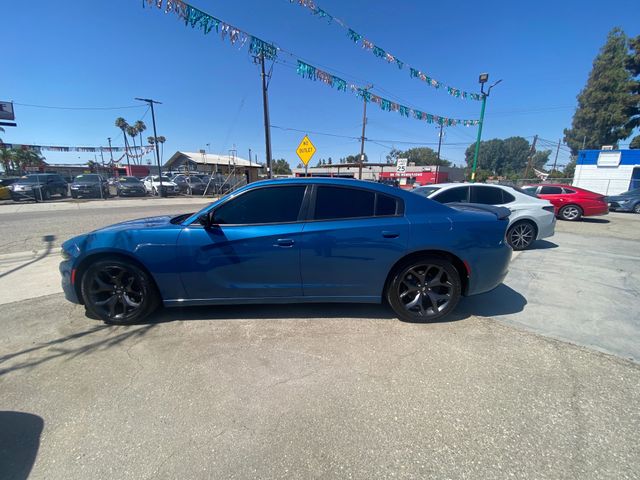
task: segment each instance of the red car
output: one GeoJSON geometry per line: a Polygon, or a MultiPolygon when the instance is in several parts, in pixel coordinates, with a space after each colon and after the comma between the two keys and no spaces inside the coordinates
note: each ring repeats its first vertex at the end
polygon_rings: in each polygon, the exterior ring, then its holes
{"type": "Polygon", "coordinates": [[[584,216],[595,216],[608,214],[609,210],[608,204],[605,196],[580,188],[569,185],[559,184],[545,184],[522,187],[528,193],[549,201],[553,204],[556,216],[561,219],[570,221],[574,221],[578,220],[584,216]]]}

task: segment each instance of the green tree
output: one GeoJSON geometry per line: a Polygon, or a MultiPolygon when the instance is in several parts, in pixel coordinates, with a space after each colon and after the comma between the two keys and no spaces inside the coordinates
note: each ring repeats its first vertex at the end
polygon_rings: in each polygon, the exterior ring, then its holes
{"type": "Polygon", "coordinates": [[[573,178],[574,176],[576,165],[576,161],[574,157],[565,167],[563,171],[563,177],[566,178],[573,178]]]}
{"type": "MultiPolygon", "coordinates": [[[[483,170],[490,176],[518,177],[523,173],[527,165],[528,159],[531,152],[531,145],[524,137],[510,137],[505,139],[493,139],[480,142],[476,176],[477,179],[479,175],[479,170],[483,170]]],[[[548,162],[551,150],[543,150],[545,151],[535,152],[533,158],[532,165],[540,169],[548,162]]],[[[471,144],[467,149],[465,153],[465,157],[468,167],[471,168],[473,164],[475,144],[471,144]]]]}
{"type": "Polygon", "coordinates": [[[632,149],[640,149],[640,135],[636,135],[638,136],[635,136],[629,145],[629,148],[632,149]]]}
{"type": "Polygon", "coordinates": [[[272,170],[274,175],[290,175],[292,172],[289,164],[285,159],[281,158],[282,159],[273,160],[272,165],[272,170]]]}
{"type": "MultiPolygon", "coordinates": [[[[344,163],[359,163],[360,159],[360,154],[358,153],[353,155],[348,155],[345,159],[344,163]]],[[[368,162],[368,157],[366,153],[364,155],[364,163],[368,162]]]]}
{"type": "Polygon", "coordinates": [[[596,57],[586,85],[577,97],[578,106],[574,115],[571,128],[564,130],[564,139],[574,155],[583,147],[591,149],[598,149],[605,145],[617,145],[620,140],[629,137],[638,121],[639,107],[637,96],[633,95],[634,82],[632,74],[629,69],[629,40],[621,29],[615,27],[609,34],[606,42],[596,57]]]}
{"type": "Polygon", "coordinates": [[[6,148],[0,148],[0,161],[2,164],[5,174],[7,174],[15,169],[14,162],[15,154],[15,150],[6,148]]]}
{"type": "Polygon", "coordinates": [[[132,138],[133,144],[133,151],[134,163],[137,163],[136,159],[140,160],[140,157],[138,157],[136,147],[137,149],[136,142],[136,138],[138,134],[138,130],[133,125],[129,125],[126,130],[127,134],[132,138]]]}
{"type": "MultiPolygon", "coordinates": [[[[640,35],[637,36],[629,41],[631,51],[627,61],[627,68],[632,76],[634,77],[631,88],[632,93],[636,99],[636,105],[640,107],[640,35]]],[[[628,127],[635,128],[640,125],[640,111],[636,108],[635,116],[630,119],[628,127]]],[[[636,135],[632,140],[628,148],[640,149],[640,135],[636,135]]]]}
{"type": "Polygon", "coordinates": [[[13,161],[15,169],[21,173],[25,173],[27,167],[39,167],[44,165],[44,158],[37,152],[32,150],[22,149],[14,149],[13,161]]]}

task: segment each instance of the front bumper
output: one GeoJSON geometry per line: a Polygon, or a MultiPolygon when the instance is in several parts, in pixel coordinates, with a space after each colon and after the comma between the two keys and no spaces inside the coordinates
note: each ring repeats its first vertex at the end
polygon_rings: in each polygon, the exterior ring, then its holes
{"type": "Polygon", "coordinates": [[[77,304],[81,303],[76,292],[75,286],[72,282],[74,276],[75,276],[73,267],[72,266],[72,260],[63,260],[59,266],[59,270],[61,274],[61,285],[66,299],[71,302],[77,304]]]}
{"type": "Polygon", "coordinates": [[[620,203],[615,201],[609,203],[609,209],[612,211],[626,212],[630,212],[633,211],[634,203],[635,202],[624,202],[620,203]]]}

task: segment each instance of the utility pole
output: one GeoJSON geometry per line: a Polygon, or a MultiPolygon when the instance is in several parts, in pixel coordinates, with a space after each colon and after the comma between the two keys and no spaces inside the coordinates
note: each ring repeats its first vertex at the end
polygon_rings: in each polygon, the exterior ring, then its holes
{"type": "Polygon", "coordinates": [[[531,146],[527,163],[527,166],[525,170],[524,179],[528,179],[529,170],[530,170],[533,157],[536,150],[535,149],[538,137],[538,135],[535,135],[531,146]]]}
{"type": "Polygon", "coordinates": [[[161,104],[161,102],[156,101],[152,99],[135,98],[135,100],[146,102],[150,105],[152,116],[152,120],[154,137],[154,141],[159,180],[159,185],[160,189],[159,194],[162,197],[166,196],[162,183],[162,171],[160,163],[160,157],[158,143],[158,138],[157,134],[155,117],[154,108],[154,104],[161,104]]]}
{"type": "Polygon", "coordinates": [[[584,136],[583,137],[582,150],[584,150],[586,145],[586,135],[584,136]]]}
{"type": "Polygon", "coordinates": [[[476,173],[480,142],[481,138],[484,121],[484,117],[487,98],[490,94],[491,89],[501,82],[503,80],[499,80],[489,87],[486,93],[484,91],[484,84],[488,81],[489,77],[489,73],[482,73],[479,77],[479,82],[481,86],[482,103],[477,138],[475,147],[474,158],[471,175],[471,183],[475,182],[475,177],[476,173]]]}
{"type": "Polygon", "coordinates": [[[442,140],[444,134],[443,130],[444,126],[444,124],[440,124],[439,140],[438,144],[437,157],[438,163],[440,160],[440,156],[442,140]]]}
{"type": "Polygon", "coordinates": [[[561,139],[559,139],[556,152],[554,161],[552,169],[552,172],[556,170],[557,161],[560,147],[561,143],[561,139]]]}
{"type": "Polygon", "coordinates": [[[111,161],[112,167],[114,162],[112,150],[111,137],[108,137],[109,148],[111,161]]]}
{"type": "Polygon", "coordinates": [[[250,147],[249,149],[249,161],[251,165],[252,162],[252,152],[250,147]]]}
{"type": "Polygon", "coordinates": [[[272,179],[272,171],[271,167],[272,159],[271,142],[268,97],[268,85],[266,80],[264,52],[260,53],[259,58],[261,69],[263,104],[264,123],[265,133],[266,154],[267,172],[267,177],[272,179]]]}
{"type": "MultiPolygon", "coordinates": [[[[368,99],[367,101],[367,96],[363,94],[363,113],[362,128],[361,143],[360,156],[358,164],[358,178],[362,181],[362,174],[364,159],[364,146],[366,137],[365,136],[365,132],[367,120],[366,114],[368,99]]],[[[363,93],[367,93],[369,89],[373,88],[373,85],[369,85],[363,88],[363,93]]]]}

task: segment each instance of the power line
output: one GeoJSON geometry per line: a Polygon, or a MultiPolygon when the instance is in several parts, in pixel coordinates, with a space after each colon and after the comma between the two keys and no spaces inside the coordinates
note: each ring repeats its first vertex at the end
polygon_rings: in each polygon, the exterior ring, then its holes
{"type": "Polygon", "coordinates": [[[135,105],[116,107],[74,107],[52,106],[45,105],[27,104],[14,102],[12,104],[27,107],[49,109],[72,110],[117,110],[121,109],[142,108],[146,105],[135,105]]]}

